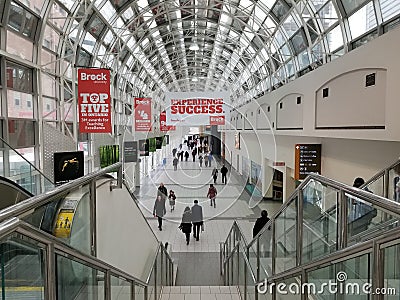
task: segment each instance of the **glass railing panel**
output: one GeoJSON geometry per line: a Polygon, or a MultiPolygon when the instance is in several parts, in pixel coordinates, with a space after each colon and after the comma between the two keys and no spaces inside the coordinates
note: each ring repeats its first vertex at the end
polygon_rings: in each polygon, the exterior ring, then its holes
{"type": "Polygon", "coordinates": [[[291,292],[292,288],[289,289],[289,287],[298,286],[301,284],[301,278],[300,276],[296,276],[294,277],[288,278],[284,280],[276,282],[275,288],[276,292],[276,300],[298,300],[302,299],[301,294],[302,293],[295,293],[291,292]]]}
{"type": "Polygon", "coordinates": [[[37,242],[18,234],[12,234],[11,236],[2,239],[0,243],[0,258],[1,276],[0,299],[29,299],[45,299],[44,275],[45,273],[45,251],[37,242]]]}
{"type": "Polygon", "coordinates": [[[238,272],[239,266],[239,252],[237,247],[233,254],[231,258],[232,258],[232,263],[231,276],[230,285],[238,285],[239,281],[239,276],[238,272]]]}
{"type": "Polygon", "coordinates": [[[163,265],[163,271],[161,275],[162,275],[162,281],[163,285],[169,285],[169,262],[167,258],[166,253],[164,253],[162,267],[163,265]]]}
{"type": "Polygon", "coordinates": [[[247,300],[255,300],[256,298],[256,294],[257,292],[254,280],[250,272],[247,272],[246,275],[246,292],[247,300]]]}
{"type": "Polygon", "coordinates": [[[364,240],[370,239],[383,233],[390,229],[400,226],[399,217],[396,216],[366,201],[348,194],[346,194],[347,203],[348,209],[347,224],[348,246],[364,240]]]}
{"type": "Polygon", "coordinates": [[[270,228],[266,230],[258,237],[259,243],[259,247],[260,267],[260,279],[262,279],[272,275],[272,231],[270,228]]]}
{"type": "Polygon", "coordinates": [[[99,300],[104,299],[104,285],[105,273],[101,271],[60,255],[56,255],[57,293],[57,299],[76,299],[99,300]]]}
{"type": "Polygon", "coordinates": [[[141,286],[135,285],[134,290],[135,297],[133,298],[136,300],[146,300],[145,297],[145,288],[141,286]]]}
{"type": "Polygon", "coordinates": [[[400,202],[400,163],[389,170],[388,187],[388,198],[397,202],[400,202]]]}
{"type": "Polygon", "coordinates": [[[385,248],[382,250],[383,254],[383,273],[384,283],[383,287],[385,288],[385,292],[384,299],[392,300],[399,299],[400,289],[400,244],[396,244],[385,248]]]}
{"type": "Polygon", "coordinates": [[[248,248],[248,260],[250,264],[250,266],[254,274],[257,274],[257,251],[256,247],[257,243],[255,240],[255,242],[251,244],[248,248]]]}
{"type": "Polygon", "coordinates": [[[303,251],[302,260],[303,263],[311,261],[317,258],[330,253],[336,250],[337,230],[337,212],[338,190],[332,188],[314,180],[311,180],[302,191],[303,197],[303,236],[302,247],[303,251]]]}
{"type": "Polygon", "coordinates": [[[113,276],[111,276],[111,299],[114,300],[131,300],[131,282],[128,281],[124,279],[113,276]]]}
{"type": "Polygon", "coordinates": [[[324,267],[320,267],[315,270],[307,272],[308,279],[307,284],[302,286],[313,299],[329,300],[332,299],[370,299],[366,287],[373,282],[371,278],[372,262],[370,254],[368,253],[341,262],[324,267]]]}
{"type": "Polygon", "coordinates": [[[297,240],[296,236],[297,228],[297,197],[292,203],[288,205],[282,213],[276,217],[275,224],[275,233],[276,249],[275,272],[279,273],[294,267],[296,266],[296,250],[297,240]]]}
{"type": "Polygon", "coordinates": [[[364,187],[361,189],[374,193],[372,194],[378,195],[384,197],[384,175],[380,176],[380,177],[369,183],[364,187]]]}

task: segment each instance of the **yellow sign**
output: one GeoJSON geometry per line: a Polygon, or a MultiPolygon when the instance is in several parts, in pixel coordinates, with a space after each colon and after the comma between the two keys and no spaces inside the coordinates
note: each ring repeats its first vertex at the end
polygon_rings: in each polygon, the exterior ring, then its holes
{"type": "Polygon", "coordinates": [[[74,216],[74,211],[72,210],[61,210],[58,215],[58,217],[54,231],[54,236],[58,237],[59,238],[69,238],[70,236],[73,218],[74,216]]]}

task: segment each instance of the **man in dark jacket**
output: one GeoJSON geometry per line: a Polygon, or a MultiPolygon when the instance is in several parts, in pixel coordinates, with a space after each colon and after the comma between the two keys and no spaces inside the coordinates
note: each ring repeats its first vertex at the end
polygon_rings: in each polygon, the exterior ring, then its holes
{"type": "Polygon", "coordinates": [[[158,195],[154,205],[153,212],[154,217],[157,217],[158,219],[158,227],[161,232],[162,230],[162,219],[166,212],[165,203],[165,198],[162,198],[161,195],[158,195]]]}
{"type": "Polygon", "coordinates": [[[194,204],[192,208],[191,209],[191,213],[193,226],[193,230],[194,238],[197,240],[195,241],[199,241],[199,235],[200,229],[203,224],[203,215],[202,208],[199,204],[198,206],[198,200],[194,200],[194,204]]]}
{"type": "Polygon", "coordinates": [[[226,184],[227,182],[227,178],[226,176],[228,172],[228,170],[225,165],[223,165],[220,171],[221,171],[222,179],[222,183],[226,184]]]}
{"type": "Polygon", "coordinates": [[[161,181],[159,188],[158,186],[158,191],[157,195],[160,195],[164,201],[167,197],[168,193],[167,189],[161,181]]]}
{"type": "MultiPolygon", "coordinates": [[[[257,219],[257,220],[253,228],[253,238],[257,235],[270,220],[270,218],[268,218],[268,212],[265,210],[264,209],[261,213],[261,217],[257,219]]],[[[267,228],[270,229],[270,228],[271,227],[267,228]]]]}

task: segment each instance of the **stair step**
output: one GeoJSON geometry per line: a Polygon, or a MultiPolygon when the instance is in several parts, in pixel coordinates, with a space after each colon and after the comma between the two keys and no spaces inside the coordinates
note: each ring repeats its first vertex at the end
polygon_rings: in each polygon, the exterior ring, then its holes
{"type": "Polygon", "coordinates": [[[164,286],[163,289],[162,293],[165,294],[238,294],[238,287],[236,286],[164,286]]]}

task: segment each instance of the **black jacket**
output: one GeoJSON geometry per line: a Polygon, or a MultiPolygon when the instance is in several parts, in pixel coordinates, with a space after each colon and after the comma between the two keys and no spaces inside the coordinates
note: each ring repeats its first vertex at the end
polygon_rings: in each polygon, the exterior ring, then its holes
{"type": "Polygon", "coordinates": [[[168,193],[167,188],[164,186],[160,187],[162,186],[159,186],[158,191],[158,195],[160,195],[164,200],[167,197],[168,193]]]}
{"type": "Polygon", "coordinates": [[[253,228],[253,238],[257,235],[268,222],[269,220],[270,222],[270,218],[266,217],[262,217],[258,218],[253,228]]]}
{"type": "Polygon", "coordinates": [[[185,211],[182,217],[182,221],[179,227],[182,231],[184,233],[191,233],[192,225],[191,220],[192,222],[192,219],[191,212],[189,211],[186,212],[185,211]]]}

